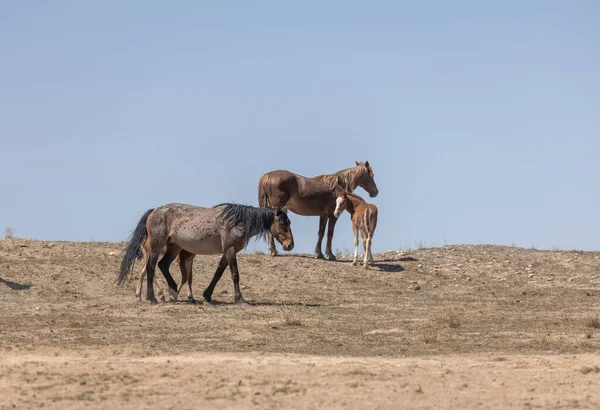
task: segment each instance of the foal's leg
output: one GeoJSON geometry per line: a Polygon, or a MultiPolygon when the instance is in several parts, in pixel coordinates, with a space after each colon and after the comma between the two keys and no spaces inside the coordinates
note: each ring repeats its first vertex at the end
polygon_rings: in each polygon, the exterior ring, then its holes
{"type": "Polygon", "coordinates": [[[359,233],[357,225],[353,225],[354,241],[354,252],[353,265],[357,265],[358,257],[359,234],[359,233]]]}
{"type": "Polygon", "coordinates": [[[212,294],[216,285],[220,279],[228,265],[228,261],[225,253],[221,258],[219,264],[212,280],[208,287],[207,287],[203,293],[203,296],[207,302],[211,302],[212,298],[212,294]]]}
{"type": "Polygon", "coordinates": [[[372,245],[372,238],[373,234],[371,233],[369,233],[368,240],[368,245],[369,263],[372,265],[374,265],[374,260],[371,249],[372,245]]]}
{"type": "Polygon", "coordinates": [[[162,259],[157,263],[163,275],[167,281],[169,286],[170,299],[173,301],[177,301],[178,292],[177,291],[177,285],[169,271],[169,267],[175,259],[179,253],[181,249],[178,245],[173,243],[168,245],[165,253],[162,259]]]}
{"type": "MultiPolygon", "coordinates": [[[[142,302],[141,294],[143,282],[146,275],[146,265],[144,264],[139,274],[138,282],[136,288],[136,295],[138,302],[142,302]]],[[[159,282],[156,277],[154,279],[155,283],[153,283],[157,286],[158,290],[157,294],[162,302],[165,302],[165,297],[161,286],[159,282]]]]}
{"type": "Polygon", "coordinates": [[[144,277],[146,274],[146,265],[144,264],[139,274],[138,282],[136,288],[136,295],[138,302],[142,303],[141,295],[142,287],[144,279],[144,277]]]}
{"type": "Polygon", "coordinates": [[[332,250],[332,241],[334,233],[334,231],[337,220],[333,215],[330,215],[328,219],[328,231],[327,236],[326,255],[327,259],[331,261],[336,261],[336,257],[333,255],[332,250]]]}
{"type": "Polygon", "coordinates": [[[368,262],[367,242],[368,241],[366,232],[362,228],[361,231],[361,236],[364,254],[363,257],[363,265],[366,269],[368,265],[368,262]]]}
{"type": "Polygon", "coordinates": [[[242,304],[246,305],[248,304],[243,297],[241,293],[239,282],[239,273],[237,265],[236,252],[235,248],[231,247],[226,253],[227,258],[231,272],[234,285],[234,302],[237,304],[242,304]]]}
{"type": "Polygon", "coordinates": [[[319,225],[318,236],[318,240],[315,249],[315,254],[318,260],[319,259],[324,259],[324,255],[322,253],[322,242],[324,235],[327,222],[327,217],[325,216],[320,216],[319,225]]]}
{"type": "Polygon", "coordinates": [[[365,253],[363,267],[368,268],[369,263],[372,258],[371,251],[371,238],[370,234],[367,233],[366,243],[365,248],[365,253]]]}
{"type": "Polygon", "coordinates": [[[178,294],[183,286],[187,281],[188,287],[187,298],[191,303],[196,303],[192,293],[192,276],[193,260],[195,255],[190,253],[186,251],[181,251],[179,255],[179,264],[182,275],[182,281],[178,289],[178,294]]]}
{"type": "Polygon", "coordinates": [[[274,239],[274,238],[271,232],[269,230],[268,235],[268,246],[272,257],[273,256],[277,256],[279,254],[278,253],[274,239]]]}

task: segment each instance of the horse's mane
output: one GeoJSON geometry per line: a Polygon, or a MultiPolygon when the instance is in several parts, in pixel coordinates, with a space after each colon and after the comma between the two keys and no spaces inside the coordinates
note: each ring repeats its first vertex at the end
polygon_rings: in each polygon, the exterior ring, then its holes
{"type": "Polygon", "coordinates": [[[340,184],[339,185],[349,192],[355,191],[353,190],[358,186],[358,182],[364,173],[369,172],[366,166],[356,166],[354,167],[338,171],[332,174],[320,175],[316,177],[326,184],[331,188],[329,189],[334,189],[336,185],[340,184]]]}
{"type": "MultiPolygon", "coordinates": [[[[248,238],[255,235],[264,237],[269,231],[274,220],[275,216],[275,211],[270,208],[258,208],[253,206],[231,203],[224,203],[215,206],[213,208],[222,207],[221,216],[228,225],[229,228],[236,227],[243,228],[248,238]]],[[[285,212],[281,212],[278,216],[278,222],[283,225],[290,225],[291,222],[285,212]]]]}

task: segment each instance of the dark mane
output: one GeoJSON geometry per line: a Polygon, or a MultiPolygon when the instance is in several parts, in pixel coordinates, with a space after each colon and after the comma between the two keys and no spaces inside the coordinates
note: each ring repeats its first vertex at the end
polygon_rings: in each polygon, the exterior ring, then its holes
{"type": "MultiPolygon", "coordinates": [[[[256,235],[264,237],[269,231],[274,220],[275,212],[272,208],[258,208],[253,206],[231,203],[224,203],[215,206],[213,208],[222,207],[221,216],[228,225],[229,228],[236,227],[243,228],[249,238],[256,235]]],[[[278,218],[278,222],[283,225],[290,225],[290,221],[285,212],[281,212],[278,218]]]]}

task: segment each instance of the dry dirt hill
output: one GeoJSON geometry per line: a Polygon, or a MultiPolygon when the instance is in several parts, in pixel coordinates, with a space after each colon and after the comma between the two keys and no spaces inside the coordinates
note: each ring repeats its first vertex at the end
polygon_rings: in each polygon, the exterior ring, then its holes
{"type": "MultiPolygon", "coordinates": [[[[135,280],[121,288],[114,285],[122,244],[51,242],[5,238],[0,245],[0,408],[175,408],[283,408],[442,408],[466,407],[489,408],[600,408],[600,253],[567,251],[542,251],[496,246],[454,246],[375,255],[377,265],[368,271],[345,260],[329,263],[302,254],[274,258],[260,254],[241,255],[239,262],[243,295],[255,306],[232,306],[232,281],[226,274],[215,291],[216,304],[165,303],[157,306],[135,303],[135,280]]],[[[199,257],[194,262],[194,294],[199,300],[216,267],[219,256],[199,257]]],[[[171,270],[177,281],[181,278],[175,263],[171,270]]]]}

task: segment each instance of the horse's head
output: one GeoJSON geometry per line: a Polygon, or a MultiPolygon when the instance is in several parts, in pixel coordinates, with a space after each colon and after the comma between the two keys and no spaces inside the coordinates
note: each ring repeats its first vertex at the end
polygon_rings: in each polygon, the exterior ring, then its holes
{"type": "Polygon", "coordinates": [[[275,239],[282,245],[285,251],[291,251],[294,247],[294,241],[292,232],[291,227],[291,223],[286,213],[279,208],[274,209],[274,219],[272,224],[270,230],[275,239]]]}
{"type": "Polygon", "coordinates": [[[374,180],[374,173],[372,168],[368,161],[364,163],[359,162],[355,161],[357,167],[361,168],[361,172],[360,177],[358,181],[358,186],[359,186],[369,193],[370,197],[376,197],[378,194],[378,189],[376,184],[374,180]]]}
{"type": "Polygon", "coordinates": [[[346,208],[347,203],[348,199],[346,191],[343,189],[338,185],[335,189],[334,194],[336,198],[336,205],[334,213],[334,215],[337,219],[346,208]]]}

